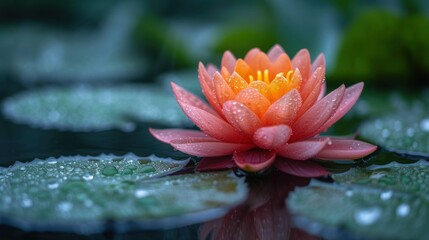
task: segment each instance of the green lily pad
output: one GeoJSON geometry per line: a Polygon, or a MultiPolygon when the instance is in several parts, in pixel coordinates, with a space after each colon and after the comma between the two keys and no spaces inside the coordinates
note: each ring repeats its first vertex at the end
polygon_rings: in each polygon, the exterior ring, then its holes
{"type": "Polygon", "coordinates": [[[119,129],[125,131],[130,131],[134,130],[136,121],[155,122],[166,125],[179,126],[188,123],[188,119],[182,111],[175,100],[174,95],[159,89],[161,87],[146,85],[119,85],[99,87],[84,85],[70,87],[54,87],[24,92],[8,98],[3,104],[3,112],[6,117],[18,123],[23,123],[46,129],[53,129],[77,131],[98,131],[110,129],[119,129]]]}
{"type": "Polygon", "coordinates": [[[429,163],[422,160],[413,164],[406,164],[392,163],[380,166],[372,166],[366,169],[362,168],[357,168],[341,174],[332,175],[337,184],[331,184],[314,181],[307,187],[300,188],[291,194],[287,201],[290,210],[297,215],[297,224],[313,233],[323,234],[332,238],[341,238],[340,234],[344,234],[343,229],[352,234],[373,239],[419,239],[427,234],[427,228],[424,223],[429,222],[429,176],[429,163]]]}
{"type": "Polygon", "coordinates": [[[416,109],[413,111],[406,111],[364,123],[360,128],[361,137],[375,143],[390,151],[416,156],[429,157],[429,112],[420,109],[416,109]]]}
{"type": "Polygon", "coordinates": [[[332,176],[336,182],[347,184],[355,184],[379,188],[387,188],[394,191],[405,192],[415,194],[429,199],[429,188],[426,183],[429,183],[429,163],[423,160],[418,161],[418,162],[406,165],[394,162],[384,165],[373,165],[367,168],[354,168],[345,173],[332,175],[332,176]]]}
{"type": "Polygon", "coordinates": [[[120,81],[134,79],[141,76],[145,71],[146,62],[140,56],[136,55],[131,43],[130,37],[140,10],[134,4],[124,3],[114,8],[97,30],[92,32],[82,31],[68,32],[37,24],[21,24],[17,26],[4,27],[0,29],[0,51],[2,55],[0,62],[0,71],[14,75],[21,81],[26,83],[47,82],[93,82],[120,81]]]}
{"type": "Polygon", "coordinates": [[[243,178],[238,178],[230,172],[176,175],[159,178],[159,177],[179,170],[188,163],[189,159],[181,161],[169,159],[161,159],[154,156],[144,157],[139,157],[132,154],[122,156],[102,155],[95,157],[85,157],[79,156],[69,157],[51,158],[44,160],[35,160],[29,163],[17,163],[12,167],[0,169],[0,223],[6,224],[28,230],[46,231],[50,230],[83,233],[87,234],[100,232],[104,230],[107,221],[111,222],[110,226],[115,231],[123,232],[135,229],[160,229],[175,227],[202,221],[206,218],[210,219],[224,214],[228,209],[244,200],[247,194],[247,189],[243,178]]]}

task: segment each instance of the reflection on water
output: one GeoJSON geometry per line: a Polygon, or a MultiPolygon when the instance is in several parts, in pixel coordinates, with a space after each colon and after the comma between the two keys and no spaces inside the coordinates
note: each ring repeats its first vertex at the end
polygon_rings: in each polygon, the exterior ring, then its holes
{"type": "Polygon", "coordinates": [[[285,199],[292,190],[298,186],[304,186],[309,183],[309,179],[292,176],[281,172],[275,172],[269,176],[262,178],[248,179],[248,183],[251,189],[248,200],[243,204],[227,213],[223,218],[205,223],[200,227],[199,239],[214,239],[218,240],[225,239],[258,239],[262,240],[281,239],[320,239],[306,233],[299,229],[293,227],[292,221],[288,211],[285,205],[285,199]]]}

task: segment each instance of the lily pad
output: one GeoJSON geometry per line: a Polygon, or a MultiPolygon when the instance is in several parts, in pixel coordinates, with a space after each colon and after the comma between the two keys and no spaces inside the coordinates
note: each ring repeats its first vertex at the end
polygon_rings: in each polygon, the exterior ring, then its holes
{"type": "Polygon", "coordinates": [[[297,223],[300,227],[307,228],[310,232],[324,235],[329,238],[341,238],[344,230],[354,235],[362,236],[372,239],[419,239],[427,234],[427,227],[423,223],[429,222],[429,178],[428,172],[429,163],[422,160],[413,164],[406,164],[392,163],[381,166],[372,166],[366,169],[356,168],[342,174],[332,175],[339,184],[332,184],[313,181],[309,186],[298,189],[290,195],[287,201],[290,210],[297,215],[297,223]]]}
{"type": "Polygon", "coordinates": [[[2,59],[0,59],[0,71],[4,71],[18,77],[19,80],[26,83],[43,82],[81,82],[120,81],[140,77],[145,71],[145,62],[140,56],[136,55],[129,37],[134,27],[136,19],[139,15],[139,8],[131,4],[124,3],[116,7],[96,31],[92,32],[81,31],[67,32],[41,25],[33,24],[23,24],[0,29],[0,52],[2,52],[2,59]]]}
{"type": "Polygon", "coordinates": [[[81,86],[63,87],[54,87],[24,92],[7,98],[3,104],[3,112],[6,117],[18,123],[23,123],[46,129],[52,129],[78,131],[98,131],[110,129],[119,129],[125,131],[130,131],[134,130],[136,121],[155,122],[166,125],[179,126],[188,123],[188,120],[179,107],[173,95],[154,86],[146,85],[125,85],[99,86],[79,85],[81,86]]]}
{"type": "Polygon", "coordinates": [[[123,156],[101,155],[96,157],[82,156],[51,158],[44,160],[35,160],[29,163],[17,163],[12,167],[0,169],[0,222],[27,230],[46,231],[52,230],[90,234],[104,231],[108,220],[110,230],[122,232],[138,229],[159,229],[170,228],[190,224],[222,215],[231,207],[246,199],[247,189],[244,183],[244,179],[236,177],[230,172],[176,175],[159,178],[161,176],[177,171],[187,164],[189,160],[178,161],[170,159],[161,159],[154,156],[140,157],[130,154],[123,156]]]}
{"type": "Polygon", "coordinates": [[[406,111],[364,123],[360,128],[360,132],[362,137],[379,145],[390,151],[416,156],[429,157],[429,112],[421,109],[417,109],[413,111],[406,111]]]}

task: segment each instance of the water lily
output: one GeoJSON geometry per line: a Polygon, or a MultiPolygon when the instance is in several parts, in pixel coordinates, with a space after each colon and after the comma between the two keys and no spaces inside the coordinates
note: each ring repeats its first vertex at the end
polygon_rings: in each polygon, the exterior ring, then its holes
{"type": "Polygon", "coordinates": [[[248,172],[263,171],[273,165],[280,170],[291,174],[303,176],[323,175],[328,173],[314,161],[303,161],[311,159],[333,160],[344,159],[357,159],[376,151],[376,146],[353,139],[339,138],[319,135],[340,119],[356,102],[363,88],[363,83],[359,83],[347,88],[343,85],[325,96],[325,61],[322,53],[311,63],[310,54],[306,49],[300,50],[291,60],[280,46],[275,45],[267,54],[256,48],[249,51],[243,59],[236,59],[230,51],[224,53],[220,69],[212,65],[205,66],[199,63],[199,80],[208,104],[196,96],[172,82],[172,88],[179,104],[186,114],[201,131],[181,129],[150,129],[151,133],[158,139],[171,145],[176,149],[188,154],[203,157],[196,170],[208,170],[234,167],[238,167],[248,172]]]}

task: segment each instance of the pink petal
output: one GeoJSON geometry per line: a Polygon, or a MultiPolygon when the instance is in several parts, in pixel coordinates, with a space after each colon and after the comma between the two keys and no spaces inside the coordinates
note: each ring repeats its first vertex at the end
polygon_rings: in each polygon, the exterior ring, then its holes
{"type": "Polygon", "coordinates": [[[267,110],[265,114],[262,119],[266,125],[275,125],[284,124],[289,125],[295,117],[302,104],[301,99],[299,92],[295,88],[286,94],[271,105],[267,110]]]}
{"type": "Polygon", "coordinates": [[[274,149],[278,148],[287,143],[292,132],[291,128],[289,126],[285,125],[274,125],[276,126],[263,127],[259,128],[255,133],[253,137],[253,142],[259,147],[263,149],[274,149]]]}
{"type": "Polygon", "coordinates": [[[317,100],[321,100],[318,98],[321,96],[323,88],[325,84],[324,78],[325,74],[324,70],[323,68],[319,68],[315,70],[310,78],[306,83],[306,85],[301,88],[300,93],[301,91],[301,96],[303,99],[303,103],[301,108],[297,115],[298,117],[303,115],[317,100]]]}
{"type": "Polygon", "coordinates": [[[236,151],[245,151],[255,147],[251,144],[228,143],[210,140],[211,141],[206,141],[206,139],[199,139],[174,140],[169,143],[176,149],[180,151],[194,156],[203,157],[216,157],[230,155],[236,151]]]}
{"type": "Polygon", "coordinates": [[[322,126],[333,116],[341,101],[344,95],[345,89],[344,84],[317,102],[299,118],[296,121],[292,126],[294,134],[290,140],[295,141],[305,139],[312,137],[319,133],[320,133],[322,126]]]}
{"type": "Polygon", "coordinates": [[[244,60],[244,61],[248,63],[260,52],[262,51],[258,48],[254,48],[250,50],[246,53],[244,60]]]}
{"type": "Polygon", "coordinates": [[[322,88],[318,97],[317,100],[318,101],[324,97],[326,92],[327,86],[325,81],[323,81],[322,88]]]}
{"type": "Polygon", "coordinates": [[[300,71],[302,75],[304,83],[305,85],[305,81],[307,81],[310,75],[311,67],[311,62],[310,55],[307,49],[302,49],[293,57],[292,62],[292,69],[298,68],[300,71]]]}
{"type": "Polygon", "coordinates": [[[212,78],[216,72],[220,71],[219,70],[216,66],[212,64],[208,64],[207,67],[207,71],[210,77],[212,78]]]}
{"type": "Polygon", "coordinates": [[[270,69],[272,65],[270,60],[266,54],[264,52],[260,51],[259,52],[254,55],[256,56],[252,56],[252,58],[246,61],[249,65],[254,71],[258,70],[262,71],[266,69],[270,69]]]}
{"type": "Polygon", "coordinates": [[[218,115],[215,110],[208,105],[199,98],[181,87],[173,82],[171,82],[171,86],[173,91],[175,95],[178,100],[187,104],[201,109],[210,113],[214,115],[218,115]]]}
{"type": "Polygon", "coordinates": [[[195,169],[197,171],[209,171],[227,169],[233,168],[237,167],[232,157],[233,156],[226,156],[222,157],[206,157],[200,160],[200,161],[195,169]]]}
{"type": "Polygon", "coordinates": [[[270,106],[271,104],[268,99],[257,90],[258,89],[252,88],[246,88],[239,92],[236,96],[234,100],[240,102],[244,104],[251,110],[261,118],[270,106]]]}
{"type": "Polygon", "coordinates": [[[314,99],[313,104],[316,98],[320,93],[321,88],[324,81],[325,75],[325,69],[321,67],[319,67],[314,71],[309,79],[302,85],[300,90],[303,100],[307,99],[310,95],[316,95],[316,97],[311,97],[314,99]]]}
{"type": "Polygon", "coordinates": [[[325,130],[331,126],[345,115],[354,105],[358,99],[362,91],[364,86],[363,81],[359,83],[354,85],[346,89],[344,95],[343,99],[342,99],[340,104],[332,117],[326,122],[323,125],[319,131],[321,132],[325,130]]]}
{"type": "MultiPolygon", "coordinates": [[[[255,131],[263,125],[258,117],[258,116],[242,103],[235,101],[226,101],[223,106],[223,112],[225,117],[231,125],[242,133],[250,137],[252,137],[255,131]]],[[[221,127],[216,130],[223,133],[224,130],[221,127]]]]}
{"type": "Polygon", "coordinates": [[[222,113],[221,109],[221,105],[217,102],[216,94],[214,88],[214,84],[212,79],[207,72],[203,64],[201,62],[199,63],[198,74],[199,78],[201,87],[202,87],[202,91],[210,105],[219,113],[222,113]]]}
{"type": "Polygon", "coordinates": [[[244,151],[238,151],[234,152],[233,158],[238,167],[246,171],[250,172],[254,172],[265,169],[272,165],[276,157],[276,155],[274,151],[269,151],[258,149],[252,149],[254,150],[244,151]]]}
{"type": "Polygon", "coordinates": [[[214,87],[217,99],[217,102],[222,106],[225,101],[231,100],[235,98],[235,94],[232,90],[228,84],[223,78],[219,72],[216,72],[213,79],[214,87]]]}
{"type": "Polygon", "coordinates": [[[248,142],[249,140],[241,134],[228,123],[224,120],[219,117],[209,113],[201,109],[187,104],[180,101],[178,102],[182,109],[185,113],[202,131],[208,135],[221,141],[232,142],[248,142]],[[218,131],[221,129],[223,131],[218,131]]]}
{"type": "Polygon", "coordinates": [[[312,161],[298,161],[283,159],[278,158],[275,162],[274,164],[276,168],[283,172],[293,175],[303,177],[318,177],[322,176],[327,175],[330,173],[318,164],[312,161]]]}
{"type": "Polygon", "coordinates": [[[306,160],[312,158],[318,154],[327,144],[329,142],[329,138],[314,138],[312,139],[286,144],[276,150],[277,154],[282,157],[289,159],[296,160],[306,160]]]}
{"type": "Polygon", "coordinates": [[[170,143],[173,140],[181,139],[202,138],[211,138],[207,136],[203,133],[204,132],[194,130],[176,129],[151,129],[150,127],[149,131],[155,138],[161,141],[166,143],[170,143]]]}
{"type": "Polygon", "coordinates": [[[269,50],[267,56],[268,54],[268,56],[271,61],[271,62],[275,62],[278,57],[283,53],[284,53],[284,51],[282,47],[279,45],[277,44],[275,45],[269,50]]]}
{"type": "Polygon", "coordinates": [[[323,67],[321,68],[325,69],[325,58],[323,53],[322,53],[320,54],[319,54],[317,58],[313,62],[311,68],[311,73],[312,73],[319,67],[323,67]]]}
{"type": "Polygon", "coordinates": [[[319,159],[334,160],[343,159],[358,159],[368,155],[374,152],[377,148],[377,146],[372,145],[365,142],[360,141],[351,139],[345,139],[331,138],[331,144],[326,145],[324,149],[319,152],[315,157],[319,159]]]}
{"type": "Polygon", "coordinates": [[[234,71],[236,60],[236,59],[233,54],[229,51],[226,51],[223,55],[221,62],[221,66],[225,67],[229,72],[229,73],[233,73],[234,71]]]}

